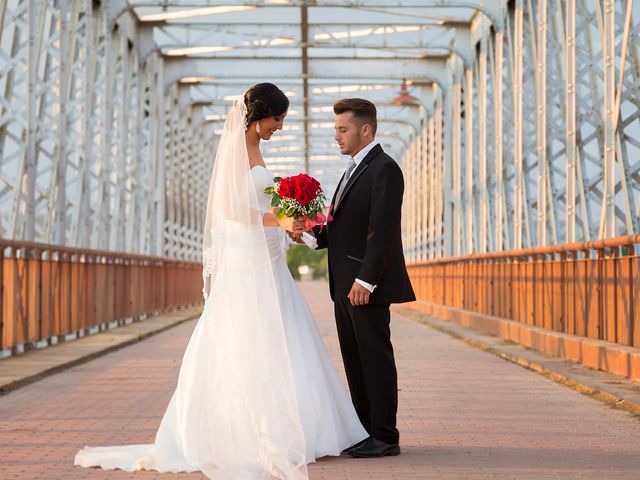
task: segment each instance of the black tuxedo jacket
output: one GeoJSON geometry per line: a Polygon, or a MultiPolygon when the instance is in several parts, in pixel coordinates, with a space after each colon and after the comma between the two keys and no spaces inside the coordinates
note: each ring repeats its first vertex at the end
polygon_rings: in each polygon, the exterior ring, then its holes
{"type": "Polygon", "coordinates": [[[356,278],[377,286],[370,298],[369,304],[384,304],[414,301],[415,297],[406,268],[401,239],[401,210],[404,186],[402,171],[396,162],[384,152],[380,145],[375,145],[351,175],[339,204],[335,205],[335,193],[333,200],[333,220],[323,228],[315,227],[314,232],[318,242],[318,248],[328,248],[330,291],[333,300],[347,296],[356,278]]]}

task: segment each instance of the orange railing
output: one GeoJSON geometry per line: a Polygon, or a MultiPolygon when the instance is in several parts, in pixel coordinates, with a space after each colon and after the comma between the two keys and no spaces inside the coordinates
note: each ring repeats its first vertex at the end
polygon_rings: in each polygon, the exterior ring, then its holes
{"type": "Polygon", "coordinates": [[[201,264],[153,257],[70,248],[51,245],[0,240],[0,309],[2,316],[0,327],[0,347],[4,349],[22,345],[28,346],[36,342],[70,334],[110,322],[152,314],[201,301],[201,264]]]}
{"type": "Polygon", "coordinates": [[[409,270],[418,300],[426,302],[504,318],[560,332],[632,346],[640,347],[640,258],[634,254],[636,245],[640,243],[640,236],[628,236],[606,240],[441,259],[410,265],[409,270]]]}

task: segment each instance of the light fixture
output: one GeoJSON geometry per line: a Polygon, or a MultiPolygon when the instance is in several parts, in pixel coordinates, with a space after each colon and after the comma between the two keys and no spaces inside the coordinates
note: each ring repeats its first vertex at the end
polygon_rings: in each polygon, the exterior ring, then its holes
{"type": "Polygon", "coordinates": [[[416,97],[409,94],[406,79],[403,79],[401,86],[400,95],[391,101],[391,105],[418,105],[419,101],[416,97]]]}
{"type": "Polygon", "coordinates": [[[300,151],[302,150],[300,146],[290,145],[286,146],[286,145],[282,146],[279,146],[271,147],[269,151],[272,152],[276,153],[287,152],[295,152],[300,151]]]}
{"type": "Polygon", "coordinates": [[[340,39],[351,38],[375,35],[381,35],[397,33],[402,33],[420,31],[422,27],[418,26],[387,26],[383,27],[373,28],[327,33],[321,33],[314,35],[314,40],[321,40],[340,39]]]}
{"type": "Polygon", "coordinates": [[[184,77],[180,79],[180,83],[186,84],[197,83],[208,81],[211,81],[216,79],[216,77],[208,76],[190,76],[188,77],[184,77]]]}
{"type": "Polygon", "coordinates": [[[193,46],[191,47],[174,48],[165,51],[164,54],[168,56],[179,56],[192,55],[212,53],[231,50],[233,47],[225,46],[193,46]]]}
{"type": "Polygon", "coordinates": [[[270,142],[281,142],[294,140],[299,139],[297,135],[290,134],[292,135],[277,135],[273,136],[270,140],[270,142]]]}
{"type": "Polygon", "coordinates": [[[316,122],[311,124],[311,127],[315,129],[331,129],[335,128],[335,123],[333,122],[316,122]]]}
{"type": "Polygon", "coordinates": [[[254,6],[212,6],[214,7],[199,8],[180,10],[168,12],[163,12],[154,14],[144,15],[140,17],[140,21],[145,22],[156,22],[170,20],[176,20],[194,17],[229,13],[248,10],[257,8],[254,6]]]}
{"type": "Polygon", "coordinates": [[[302,158],[298,156],[267,156],[265,159],[266,163],[292,163],[299,162],[302,158]]]}
{"type": "Polygon", "coordinates": [[[261,47],[262,46],[275,46],[290,45],[296,42],[294,39],[289,37],[279,37],[275,38],[267,38],[254,40],[242,43],[245,45],[261,47]]]}
{"type": "Polygon", "coordinates": [[[380,90],[385,89],[391,87],[388,85],[381,85],[377,84],[375,85],[348,85],[338,86],[316,87],[312,90],[314,94],[321,94],[346,93],[358,91],[365,91],[380,90]]]}
{"type": "Polygon", "coordinates": [[[298,171],[301,169],[300,165],[285,165],[277,164],[273,165],[269,163],[266,164],[274,169],[274,173],[278,173],[281,171],[291,171],[293,170],[298,171]]]}
{"type": "Polygon", "coordinates": [[[339,155],[312,155],[311,158],[312,161],[328,161],[341,160],[345,157],[343,157],[339,155]]]}

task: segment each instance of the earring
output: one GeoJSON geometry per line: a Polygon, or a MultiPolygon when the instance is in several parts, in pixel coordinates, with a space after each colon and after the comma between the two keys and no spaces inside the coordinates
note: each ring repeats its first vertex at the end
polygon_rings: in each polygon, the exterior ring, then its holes
{"type": "Polygon", "coordinates": [[[259,121],[256,121],[256,131],[259,135],[261,131],[261,129],[259,123],[259,121]]]}

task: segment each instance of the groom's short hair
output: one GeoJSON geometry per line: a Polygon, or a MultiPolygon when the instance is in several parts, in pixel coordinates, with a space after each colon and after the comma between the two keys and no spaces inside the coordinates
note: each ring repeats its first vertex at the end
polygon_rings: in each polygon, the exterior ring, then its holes
{"type": "Polygon", "coordinates": [[[362,123],[366,123],[370,125],[374,138],[377,130],[377,114],[375,105],[371,102],[365,99],[357,98],[350,98],[348,99],[341,99],[335,103],[333,109],[335,114],[338,115],[346,112],[351,111],[354,117],[362,123]]]}

